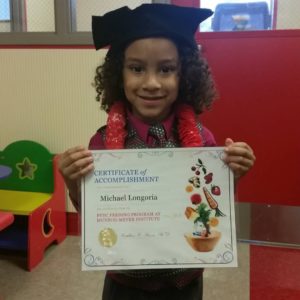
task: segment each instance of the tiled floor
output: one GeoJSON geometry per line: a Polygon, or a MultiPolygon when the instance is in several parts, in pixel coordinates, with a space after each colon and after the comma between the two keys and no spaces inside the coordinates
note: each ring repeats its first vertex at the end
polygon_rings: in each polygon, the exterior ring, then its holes
{"type": "MultiPolygon", "coordinates": [[[[80,300],[87,299],[92,300],[101,299],[101,294],[104,276],[104,272],[84,272],[80,271],[80,238],[69,236],[62,244],[51,246],[46,253],[43,262],[31,272],[25,271],[24,266],[25,260],[17,256],[0,256],[0,300],[33,300],[37,299],[42,300],[80,300]]],[[[239,243],[238,248],[239,268],[210,269],[206,269],[204,273],[204,300],[212,300],[217,299],[228,300],[249,300],[249,245],[239,243]]]]}

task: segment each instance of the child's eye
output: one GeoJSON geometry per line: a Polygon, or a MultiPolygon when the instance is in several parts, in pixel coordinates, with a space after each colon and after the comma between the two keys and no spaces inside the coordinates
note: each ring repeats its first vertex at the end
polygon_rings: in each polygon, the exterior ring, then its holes
{"type": "Polygon", "coordinates": [[[164,74],[172,73],[176,71],[177,70],[176,66],[172,66],[174,65],[170,66],[163,66],[160,68],[160,72],[164,74]]]}
{"type": "Polygon", "coordinates": [[[138,65],[130,65],[128,66],[129,70],[130,70],[135,73],[141,73],[143,71],[143,67],[138,65]]]}

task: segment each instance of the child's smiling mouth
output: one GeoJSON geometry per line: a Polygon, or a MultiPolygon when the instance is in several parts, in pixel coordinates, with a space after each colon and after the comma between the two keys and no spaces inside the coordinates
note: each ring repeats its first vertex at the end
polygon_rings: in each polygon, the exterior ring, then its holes
{"type": "Polygon", "coordinates": [[[141,96],[140,94],[139,98],[145,101],[157,101],[161,100],[165,98],[165,96],[141,96]]]}

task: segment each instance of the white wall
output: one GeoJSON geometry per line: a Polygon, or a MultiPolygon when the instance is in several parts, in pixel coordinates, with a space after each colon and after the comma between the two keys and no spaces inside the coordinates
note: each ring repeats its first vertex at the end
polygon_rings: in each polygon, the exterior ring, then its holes
{"type": "MultiPolygon", "coordinates": [[[[102,61],[105,51],[86,50],[70,50],[58,49],[50,50],[34,49],[0,49],[0,64],[1,68],[0,77],[0,126],[1,130],[0,137],[0,150],[15,140],[26,139],[33,140],[41,143],[54,153],[60,153],[70,147],[81,144],[88,145],[89,139],[106,120],[106,114],[100,111],[99,104],[95,99],[96,93],[92,85],[96,66],[102,61]]],[[[68,203],[69,211],[73,210],[72,206],[68,203]]]]}

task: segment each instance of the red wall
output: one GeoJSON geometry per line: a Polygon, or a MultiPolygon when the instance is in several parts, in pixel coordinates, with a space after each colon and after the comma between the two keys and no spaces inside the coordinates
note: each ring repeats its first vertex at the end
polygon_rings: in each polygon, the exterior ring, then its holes
{"type": "Polygon", "coordinates": [[[238,187],[238,201],[277,204],[300,205],[300,126],[298,122],[300,118],[300,30],[285,31],[202,33],[199,41],[212,69],[220,95],[219,99],[215,102],[212,111],[206,113],[201,117],[205,126],[212,130],[219,144],[223,145],[225,138],[230,137],[237,141],[246,141],[251,145],[255,152],[257,159],[255,166],[248,175],[241,180],[238,187]]]}
{"type": "Polygon", "coordinates": [[[238,191],[238,200],[244,202],[254,202],[293,205],[300,205],[300,127],[298,123],[300,119],[300,30],[290,31],[218,33],[202,33],[200,40],[206,57],[212,69],[220,95],[210,112],[204,114],[202,118],[203,123],[214,133],[218,143],[222,145],[225,138],[230,137],[237,141],[246,141],[251,145],[255,152],[257,159],[255,166],[249,174],[240,181],[238,191]]]}

